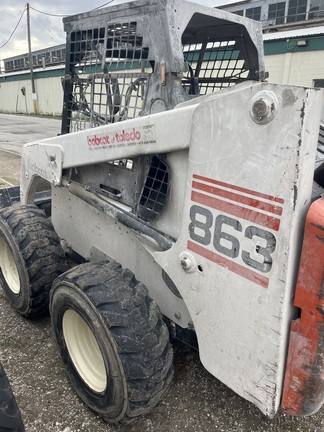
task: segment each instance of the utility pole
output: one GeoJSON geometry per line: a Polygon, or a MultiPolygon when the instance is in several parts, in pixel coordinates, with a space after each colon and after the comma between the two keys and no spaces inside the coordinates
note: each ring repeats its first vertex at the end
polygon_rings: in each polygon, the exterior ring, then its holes
{"type": "Polygon", "coordinates": [[[29,62],[31,79],[32,95],[33,104],[33,108],[34,114],[37,114],[37,95],[35,89],[35,84],[33,67],[33,63],[31,46],[31,42],[30,21],[30,6],[28,2],[27,4],[27,22],[28,42],[29,62]]]}

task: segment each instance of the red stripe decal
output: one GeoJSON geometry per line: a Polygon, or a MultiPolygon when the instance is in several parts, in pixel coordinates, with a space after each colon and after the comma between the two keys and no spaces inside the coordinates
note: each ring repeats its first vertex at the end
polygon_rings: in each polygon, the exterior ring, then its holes
{"type": "Polygon", "coordinates": [[[273,201],[277,203],[282,204],[284,203],[284,200],[280,198],[265,194],[261,193],[251,190],[247,189],[234,185],[208,178],[199,175],[193,174],[193,178],[221,186],[223,187],[232,189],[241,192],[269,200],[273,201]]]}
{"type": "Polygon", "coordinates": [[[240,276],[265,288],[267,288],[269,283],[269,279],[232,261],[213,252],[203,247],[196,244],[189,240],[187,243],[187,248],[192,251],[205,258],[237,274],[240,276]]]}
{"type": "Polygon", "coordinates": [[[280,226],[280,220],[274,217],[257,212],[256,211],[247,209],[237,205],[220,200],[216,198],[205,195],[198,192],[192,191],[191,196],[192,201],[199,203],[212,208],[232,215],[249,221],[276,231],[278,231],[280,226]]]}
{"type": "Polygon", "coordinates": [[[196,189],[204,191],[208,193],[216,195],[221,197],[227,199],[234,201],[269,212],[280,216],[282,213],[282,208],[278,206],[267,203],[241,195],[225,190],[216,187],[193,181],[191,186],[196,189]]]}

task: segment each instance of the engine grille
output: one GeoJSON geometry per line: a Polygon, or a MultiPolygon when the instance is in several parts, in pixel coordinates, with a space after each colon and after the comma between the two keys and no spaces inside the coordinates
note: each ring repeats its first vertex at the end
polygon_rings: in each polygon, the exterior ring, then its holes
{"type": "Polygon", "coordinates": [[[139,211],[139,215],[142,219],[150,221],[154,219],[160,215],[166,203],[169,180],[169,170],[167,165],[159,158],[154,156],[151,163],[145,183],[140,200],[139,211]]]}

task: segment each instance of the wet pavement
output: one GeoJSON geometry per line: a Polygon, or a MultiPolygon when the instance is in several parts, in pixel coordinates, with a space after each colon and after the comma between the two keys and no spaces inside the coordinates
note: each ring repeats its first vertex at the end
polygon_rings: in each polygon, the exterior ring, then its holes
{"type": "Polygon", "coordinates": [[[61,121],[53,118],[16,115],[0,114],[0,149],[15,152],[21,154],[23,144],[34,141],[54,136],[60,133],[61,121]]]}

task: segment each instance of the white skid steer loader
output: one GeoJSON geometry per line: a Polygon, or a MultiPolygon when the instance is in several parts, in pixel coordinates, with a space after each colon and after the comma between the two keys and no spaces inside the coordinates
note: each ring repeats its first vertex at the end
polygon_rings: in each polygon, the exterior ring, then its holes
{"type": "Polygon", "coordinates": [[[173,374],[170,334],[198,348],[202,363],[210,373],[272,418],[279,409],[290,415],[307,415],[316,412],[323,403],[324,313],[323,303],[324,224],[323,173],[321,151],[317,151],[323,93],[319,90],[266,83],[261,24],[229,13],[180,0],[140,0],[63,19],[67,36],[62,135],[25,145],[23,152],[19,203],[15,203],[10,190],[1,191],[0,232],[0,282],[11,304],[22,316],[31,317],[47,312],[49,307],[60,354],[76,392],[87,405],[109,422],[124,424],[149,411],[165,393],[173,374]],[[76,264],[67,271],[66,256],[72,257],[76,264]]]}

